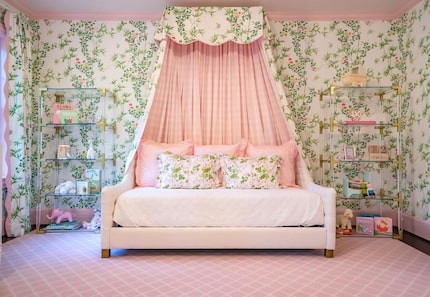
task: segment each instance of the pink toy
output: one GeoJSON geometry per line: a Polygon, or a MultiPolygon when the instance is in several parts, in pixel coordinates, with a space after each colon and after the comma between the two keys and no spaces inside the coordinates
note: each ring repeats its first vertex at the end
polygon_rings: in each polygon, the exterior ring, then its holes
{"type": "Polygon", "coordinates": [[[51,216],[47,215],[47,217],[49,220],[57,218],[56,220],[56,224],[59,224],[63,219],[67,219],[69,222],[73,221],[71,212],[69,211],[64,211],[58,208],[53,210],[51,216]]]}

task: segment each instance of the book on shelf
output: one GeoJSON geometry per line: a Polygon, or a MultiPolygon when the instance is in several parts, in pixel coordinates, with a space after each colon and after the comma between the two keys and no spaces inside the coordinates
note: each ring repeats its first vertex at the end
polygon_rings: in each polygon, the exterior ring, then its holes
{"type": "Polygon", "coordinates": [[[85,195],[89,194],[89,182],[87,181],[76,181],[76,191],[78,195],[85,195]]]}
{"type": "Polygon", "coordinates": [[[352,125],[375,125],[377,122],[373,120],[347,120],[343,122],[345,123],[343,124],[352,125]]]}
{"type": "Polygon", "coordinates": [[[75,110],[75,105],[73,104],[68,104],[56,103],[55,105],[54,103],[53,119],[53,123],[56,124],[72,124],[77,123],[79,122],[79,118],[77,110],[75,110]]]}
{"type": "Polygon", "coordinates": [[[392,236],[393,234],[392,218],[388,217],[374,217],[374,229],[375,235],[379,235],[392,236]]]}
{"type": "Polygon", "coordinates": [[[57,224],[58,223],[51,223],[46,226],[45,230],[46,232],[63,231],[70,231],[79,229],[81,226],[81,224],[75,220],[71,221],[72,222],[67,221],[61,222],[57,224]]]}
{"type": "Polygon", "coordinates": [[[357,216],[356,219],[356,234],[372,236],[374,235],[374,219],[373,217],[357,216]]]}
{"type": "Polygon", "coordinates": [[[89,193],[92,194],[99,194],[101,190],[101,170],[99,169],[92,169],[89,168],[85,169],[85,180],[88,181],[89,185],[89,193]]]}

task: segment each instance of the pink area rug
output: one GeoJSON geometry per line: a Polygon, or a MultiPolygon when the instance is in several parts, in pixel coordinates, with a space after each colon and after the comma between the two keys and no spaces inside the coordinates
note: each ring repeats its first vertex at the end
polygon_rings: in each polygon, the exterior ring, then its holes
{"type": "Polygon", "coordinates": [[[237,296],[273,297],[298,296],[390,296],[430,296],[430,257],[423,253],[399,241],[388,238],[338,238],[334,259],[326,259],[319,250],[170,250],[112,250],[112,258],[100,259],[100,235],[92,233],[62,233],[60,234],[29,234],[4,243],[0,268],[0,297],[16,296],[23,297],[38,296],[42,297],[59,296],[73,297],[82,296],[176,296],[200,297],[237,296]]]}

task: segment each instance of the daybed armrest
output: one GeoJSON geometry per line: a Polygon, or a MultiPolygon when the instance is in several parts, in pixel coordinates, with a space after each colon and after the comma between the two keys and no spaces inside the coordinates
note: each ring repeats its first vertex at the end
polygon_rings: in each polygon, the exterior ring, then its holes
{"type": "Polygon", "coordinates": [[[110,230],[113,225],[113,217],[114,207],[117,199],[122,193],[135,187],[134,162],[132,163],[126,173],[121,182],[115,185],[109,186],[104,187],[101,194],[101,214],[102,218],[101,227],[101,245],[102,251],[109,248],[110,234],[110,230]]]}
{"type": "Polygon", "coordinates": [[[306,189],[312,192],[318,193],[323,198],[324,208],[324,225],[327,229],[327,250],[334,250],[336,242],[336,191],[332,188],[324,187],[316,184],[312,182],[307,184],[306,189]]]}

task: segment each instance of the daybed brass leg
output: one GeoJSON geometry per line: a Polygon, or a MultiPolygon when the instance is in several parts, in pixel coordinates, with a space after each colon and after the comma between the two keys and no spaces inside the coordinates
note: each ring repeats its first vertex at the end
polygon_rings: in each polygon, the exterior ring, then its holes
{"type": "Polygon", "coordinates": [[[111,255],[111,250],[109,249],[102,249],[101,252],[101,257],[104,258],[109,258],[111,255]]]}
{"type": "Polygon", "coordinates": [[[329,250],[325,249],[324,252],[324,256],[327,258],[333,258],[334,256],[334,250],[329,250]]]}

